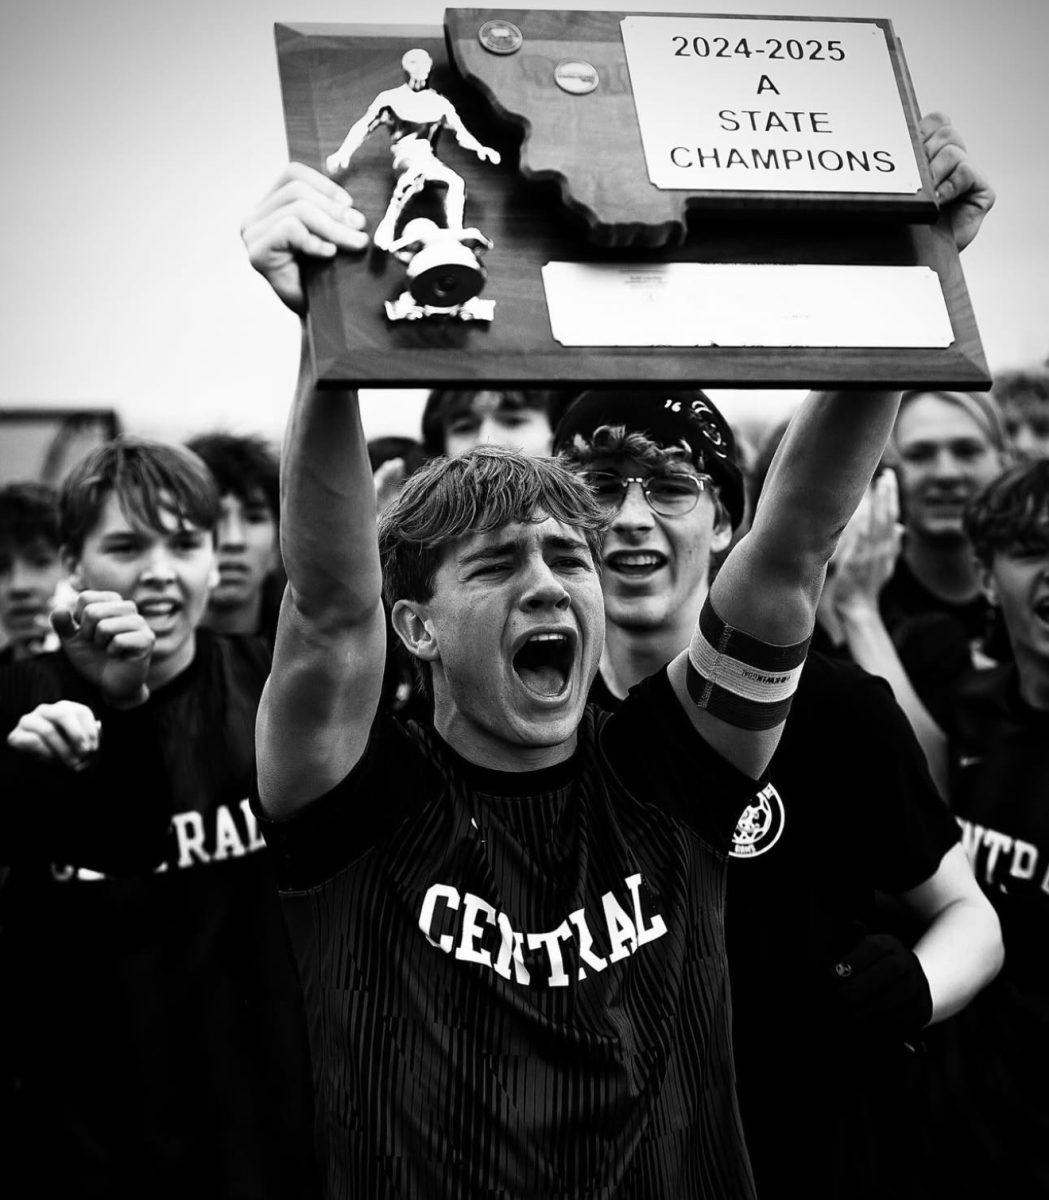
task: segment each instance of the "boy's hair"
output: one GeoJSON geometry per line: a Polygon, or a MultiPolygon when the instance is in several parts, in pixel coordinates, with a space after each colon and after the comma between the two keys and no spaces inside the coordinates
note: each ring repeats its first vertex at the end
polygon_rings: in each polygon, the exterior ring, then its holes
{"type": "Polygon", "coordinates": [[[1001,373],[994,378],[992,395],[1002,409],[1008,406],[1014,406],[1024,412],[1049,409],[1049,370],[1014,370],[1001,373]]]}
{"type": "Polygon", "coordinates": [[[496,446],[479,446],[455,458],[442,457],[431,460],[407,480],[398,496],[384,511],[379,520],[378,535],[385,598],[391,606],[399,599],[425,601],[432,598],[436,574],[443,560],[446,548],[464,536],[490,531],[513,522],[539,522],[548,516],[578,529],[586,539],[595,563],[599,567],[601,543],[609,519],[584,482],[553,458],[527,455],[496,446]]]}
{"type": "Polygon", "coordinates": [[[183,447],[135,437],[118,437],[98,447],[76,466],[66,479],[60,492],[60,537],[65,548],[79,555],[85,538],[96,525],[110,494],[115,494],[122,510],[132,524],[156,530],[164,529],[163,512],[173,513],[181,523],[211,531],[219,517],[219,493],[211,473],[198,455],[183,447]]]}
{"type": "Polygon", "coordinates": [[[557,389],[438,389],[431,392],[426,402],[422,416],[421,427],[423,448],[430,457],[446,454],[447,430],[452,421],[461,414],[471,412],[475,398],[483,391],[492,391],[500,397],[501,406],[513,411],[525,409],[538,411],[546,414],[552,432],[576,393],[557,389]]]}
{"type": "MultiPolygon", "coordinates": [[[[602,539],[610,518],[595,500],[586,484],[557,460],[485,444],[453,458],[433,458],[408,478],[399,494],[382,513],[377,524],[384,599],[391,608],[399,598],[424,602],[433,596],[436,575],[448,547],[466,535],[488,532],[513,522],[538,522],[549,516],[579,530],[585,538],[596,568],[600,570],[602,539]]],[[[413,667],[423,695],[432,701],[430,665],[413,657],[413,667]]]]}
{"type": "Polygon", "coordinates": [[[255,492],[262,493],[275,521],[279,519],[279,459],[265,440],[258,436],[212,433],[197,436],[187,441],[185,446],[205,462],[215,479],[220,495],[231,493],[244,502],[251,500],[255,492]]]}
{"type": "Polygon", "coordinates": [[[629,458],[650,471],[657,472],[676,465],[693,463],[693,452],[684,442],[674,446],[663,446],[641,431],[628,430],[624,425],[603,425],[598,427],[588,439],[577,437],[561,451],[561,458],[568,465],[578,470],[585,470],[595,461],[606,457],[629,458]]]}
{"type": "Polygon", "coordinates": [[[59,548],[58,498],[54,488],[35,482],[16,482],[0,488],[0,552],[11,554],[42,542],[55,549],[59,548]]]}
{"type": "Polygon", "coordinates": [[[1049,554],[1049,459],[1039,459],[1012,468],[984,488],[970,503],[965,512],[964,527],[977,557],[985,567],[991,567],[995,554],[1049,554]]]}
{"type": "Polygon", "coordinates": [[[987,442],[1000,453],[1007,450],[1007,438],[1003,417],[996,401],[991,395],[929,388],[919,388],[903,392],[901,398],[892,437],[895,442],[900,416],[912,402],[924,396],[931,396],[953,405],[966,413],[983,433],[987,442]]]}

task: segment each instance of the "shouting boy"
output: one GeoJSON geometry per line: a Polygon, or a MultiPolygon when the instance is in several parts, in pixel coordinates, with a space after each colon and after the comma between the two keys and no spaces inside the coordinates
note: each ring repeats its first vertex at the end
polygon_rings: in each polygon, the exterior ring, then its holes
{"type": "MultiPolygon", "coordinates": [[[[754,1192],[734,1091],[723,908],[727,852],[733,831],[775,749],[803,660],[834,540],[863,495],[892,426],[898,397],[887,393],[813,394],[795,420],[769,478],[769,503],[719,571],[687,646],[607,717],[585,703],[604,646],[605,622],[598,562],[606,515],[584,482],[558,464],[484,447],[416,472],[375,526],[374,488],[355,393],[315,389],[306,357],[282,458],[282,546],[289,582],[257,728],[258,803],[278,867],[306,996],[323,1167],[328,1195],[751,1197],[754,1192]],[[398,635],[425,670],[435,703],[433,726],[403,725],[378,713],[384,658],[383,591],[398,635]]],[[[297,256],[364,248],[363,220],[331,179],[294,164],[241,228],[252,262],[293,310],[305,309],[297,256]]]]}

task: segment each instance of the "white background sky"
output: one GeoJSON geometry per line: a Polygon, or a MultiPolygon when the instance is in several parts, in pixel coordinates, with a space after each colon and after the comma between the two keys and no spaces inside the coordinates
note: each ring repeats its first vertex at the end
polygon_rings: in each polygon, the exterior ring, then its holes
{"type": "MultiPolygon", "coordinates": [[[[276,21],[441,25],[445,6],[432,0],[178,0],[6,0],[0,13],[0,237],[0,405],[113,405],[131,431],[178,439],[213,427],[279,437],[297,368],[298,322],[275,302],[247,264],[238,233],[240,219],[274,179],[287,156],[272,28],[276,21]]],[[[949,112],[999,193],[999,204],[962,260],[991,370],[1042,361],[1049,352],[1049,261],[1044,230],[1049,166],[1045,128],[1049,117],[1048,0],[887,0],[882,4],[861,0],[763,0],[749,4],[718,0],[714,12],[891,18],[902,42],[921,106],[949,112]]],[[[368,433],[418,432],[419,394],[372,395],[365,398],[368,433]]],[[[666,0],[642,0],[630,12],[698,11],[666,0]]],[[[782,409],[783,396],[745,399],[782,409]]],[[[564,8],[572,5],[536,3],[533,8],[564,8]]]]}

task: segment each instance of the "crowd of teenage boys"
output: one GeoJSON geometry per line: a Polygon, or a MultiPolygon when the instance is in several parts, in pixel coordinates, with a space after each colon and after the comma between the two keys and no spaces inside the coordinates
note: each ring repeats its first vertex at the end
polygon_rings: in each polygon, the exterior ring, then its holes
{"type": "MultiPolygon", "coordinates": [[[[744,467],[732,427],[702,390],[433,391],[417,439],[364,440],[354,394],[315,390],[305,360],[280,460],[261,439],[214,432],[177,446],[124,436],[93,450],[54,490],[34,481],[0,487],[0,865],[0,1192],[9,1197],[576,1197],[969,1197],[1049,1195],[1049,986],[1049,752],[1049,373],[1002,375],[993,392],[813,393],[744,467]]],[[[364,248],[363,220],[333,180],[294,164],[243,224],[250,261],[289,308],[305,315],[299,260],[364,248]]],[[[935,116],[922,123],[930,165],[963,249],[994,200],[948,123],[935,116]]]]}

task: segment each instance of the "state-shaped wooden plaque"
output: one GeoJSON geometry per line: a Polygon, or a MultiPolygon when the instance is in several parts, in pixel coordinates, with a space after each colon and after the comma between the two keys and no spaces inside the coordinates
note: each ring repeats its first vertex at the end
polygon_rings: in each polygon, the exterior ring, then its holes
{"type": "Polygon", "coordinates": [[[310,341],[321,383],[372,387],[637,385],[655,383],[719,387],[859,386],[986,388],[989,377],[953,238],[938,214],[917,130],[919,115],[899,44],[888,21],[450,8],[443,31],[431,27],[278,25],[276,32],[290,157],[330,173],[346,187],[385,247],[314,266],[308,273],[310,341]],[[476,301],[450,305],[469,270],[474,254],[485,283],[476,301]],[[405,95],[416,49],[432,63],[414,98],[405,95]],[[466,186],[461,223],[471,234],[457,243],[457,179],[466,186]],[[356,126],[348,163],[332,158],[356,126]],[[399,186],[413,194],[391,204],[399,186]]]}

